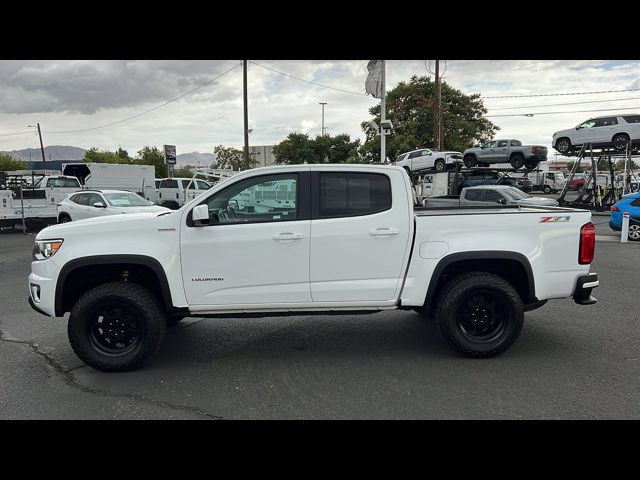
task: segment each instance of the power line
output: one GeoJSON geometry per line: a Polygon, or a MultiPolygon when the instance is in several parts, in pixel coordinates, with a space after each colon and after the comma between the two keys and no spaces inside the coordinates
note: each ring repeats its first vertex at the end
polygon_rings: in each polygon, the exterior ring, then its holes
{"type": "Polygon", "coordinates": [[[556,112],[542,112],[519,114],[507,114],[489,115],[485,115],[484,118],[493,117],[513,117],[518,116],[531,117],[539,115],[548,115],[559,114],[578,113],[595,112],[608,111],[633,110],[640,110],[640,106],[636,107],[620,108],[599,109],[585,110],[572,111],[556,112]]]}
{"type": "Polygon", "coordinates": [[[152,108],[129,117],[120,120],[95,127],[84,129],[65,131],[47,131],[48,134],[59,134],[78,133],[91,131],[122,123],[134,119],[151,112],[176,101],[195,92],[200,89],[217,80],[241,65],[242,64],[237,64],[232,67],[221,74],[202,84],[193,89],[178,96],[168,100],[152,108]]]}
{"type": "Polygon", "coordinates": [[[610,90],[602,91],[582,92],[566,93],[544,94],[515,95],[497,96],[481,96],[481,98],[486,99],[513,98],[539,97],[558,96],[583,95],[595,94],[610,93],[628,92],[635,91],[640,91],[640,88],[636,88],[634,89],[610,90]]]}
{"type": "Polygon", "coordinates": [[[29,133],[34,133],[31,131],[21,131],[23,132],[18,132],[10,133],[0,134],[0,136],[8,136],[23,135],[29,133]]]}
{"type": "Polygon", "coordinates": [[[640,99],[640,97],[630,97],[628,98],[624,98],[601,100],[594,100],[579,102],[570,102],[553,104],[533,105],[529,105],[513,107],[505,107],[489,108],[488,110],[494,111],[495,110],[507,110],[529,108],[536,108],[556,106],[573,105],[595,103],[611,102],[633,100],[640,99]]]}
{"type": "Polygon", "coordinates": [[[366,97],[367,95],[364,93],[352,91],[347,90],[322,84],[304,79],[295,76],[257,63],[252,61],[248,62],[255,65],[279,74],[307,83],[325,88],[334,90],[342,92],[366,97]]]}

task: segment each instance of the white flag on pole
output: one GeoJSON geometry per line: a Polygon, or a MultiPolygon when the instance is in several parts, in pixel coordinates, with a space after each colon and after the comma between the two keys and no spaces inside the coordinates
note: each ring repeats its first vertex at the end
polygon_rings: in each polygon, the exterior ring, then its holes
{"type": "Polygon", "coordinates": [[[382,60],[370,60],[368,63],[367,68],[369,72],[365,82],[365,89],[366,93],[371,95],[375,98],[382,99],[382,60]]]}

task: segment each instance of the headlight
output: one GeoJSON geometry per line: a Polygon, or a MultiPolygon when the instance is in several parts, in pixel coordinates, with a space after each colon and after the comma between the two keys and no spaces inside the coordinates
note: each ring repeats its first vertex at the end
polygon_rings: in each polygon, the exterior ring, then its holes
{"type": "Polygon", "coordinates": [[[63,243],[63,239],[55,239],[51,240],[36,240],[33,251],[33,260],[44,260],[49,258],[53,256],[59,249],[63,243]]]}

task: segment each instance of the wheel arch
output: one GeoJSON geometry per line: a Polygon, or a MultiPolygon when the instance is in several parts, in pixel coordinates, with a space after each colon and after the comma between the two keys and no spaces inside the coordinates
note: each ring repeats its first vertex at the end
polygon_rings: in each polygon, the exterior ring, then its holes
{"type": "Polygon", "coordinates": [[[526,256],[517,252],[493,251],[474,251],[450,254],[440,260],[434,269],[425,299],[424,305],[431,308],[439,291],[447,282],[447,277],[471,271],[485,271],[499,275],[511,283],[520,296],[524,304],[528,304],[538,301],[535,295],[535,281],[530,262],[526,256]]]}
{"type": "Polygon", "coordinates": [[[56,282],[55,299],[55,315],[60,317],[70,310],[73,302],[82,294],[90,289],[107,281],[113,281],[116,273],[116,279],[122,279],[121,272],[132,270],[140,277],[131,279],[136,283],[140,283],[149,288],[158,296],[161,303],[168,311],[174,310],[171,293],[166,273],[159,261],[151,257],[143,255],[119,254],[90,256],[74,259],[66,263],[61,269],[56,282]],[[82,277],[82,281],[78,284],[79,277],[82,273],[88,277],[82,277]],[[91,278],[91,274],[97,275],[91,278]]]}

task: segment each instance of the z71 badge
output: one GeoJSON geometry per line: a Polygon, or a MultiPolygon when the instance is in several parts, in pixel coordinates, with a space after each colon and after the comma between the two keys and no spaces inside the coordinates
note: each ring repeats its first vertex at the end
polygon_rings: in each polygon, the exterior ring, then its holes
{"type": "Polygon", "coordinates": [[[541,217],[539,221],[539,223],[546,223],[565,222],[569,222],[569,221],[571,217],[569,216],[549,216],[545,217],[541,217]]]}

